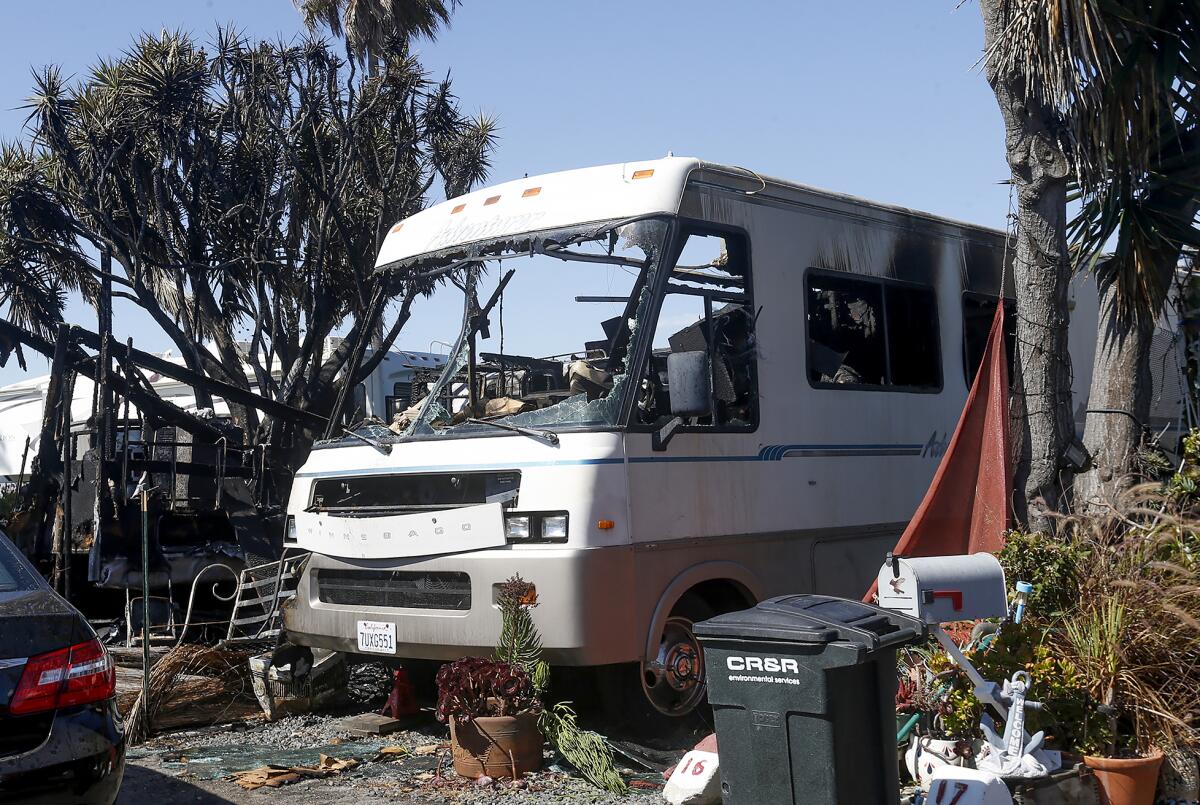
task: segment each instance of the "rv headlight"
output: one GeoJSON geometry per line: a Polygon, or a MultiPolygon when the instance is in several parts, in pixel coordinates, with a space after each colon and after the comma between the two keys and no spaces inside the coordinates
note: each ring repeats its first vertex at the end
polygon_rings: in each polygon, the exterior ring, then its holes
{"type": "Polygon", "coordinates": [[[516,515],[506,517],[506,538],[510,540],[528,540],[531,534],[530,527],[530,515],[516,515]]]}
{"type": "Polygon", "coordinates": [[[286,525],[285,542],[294,543],[298,541],[298,535],[295,517],[289,514],[286,519],[286,525]]]}
{"type": "Polygon", "coordinates": [[[558,540],[567,538],[567,516],[564,514],[556,514],[554,515],[546,515],[541,518],[541,538],[549,540],[558,540]]]}

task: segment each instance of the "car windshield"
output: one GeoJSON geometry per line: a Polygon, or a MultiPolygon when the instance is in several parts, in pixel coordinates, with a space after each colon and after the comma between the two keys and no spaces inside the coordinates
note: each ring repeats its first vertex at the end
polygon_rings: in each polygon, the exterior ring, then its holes
{"type": "Polygon", "coordinates": [[[544,432],[575,427],[610,427],[616,425],[627,392],[630,344],[648,300],[669,227],[666,218],[643,218],[524,236],[517,241],[478,245],[467,259],[459,259],[450,279],[462,298],[460,329],[453,341],[447,363],[430,382],[413,383],[412,404],[386,428],[360,429],[361,435],[382,440],[496,433],[500,429],[544,432]]]}
{"type": "Polygon", "coordinates": [[[37,587],[37,580],[28,565],[18,553],[16,548],[4,533],[0,530],[0,593],[22,592],[32,590],[37,587]]]}

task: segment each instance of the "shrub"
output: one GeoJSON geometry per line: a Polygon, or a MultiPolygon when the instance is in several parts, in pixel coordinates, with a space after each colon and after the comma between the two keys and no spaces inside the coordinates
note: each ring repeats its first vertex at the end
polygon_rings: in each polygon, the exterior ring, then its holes
{"type": "Polygon", "coordinates": [[[1055,656],[1076,666],[1088,698],[1106,712],[1096,731],[1106,733],[1108,755],[1132,749],[1143,753],[1153,747],[1200,746],[1200,580],[1200,563],[1196,562],[1197,525],[1194,514],[1169,491],[1155,484],[1132,487],[1114,502],[1111,515],[1067,517],[1061,529],[1085,558],[1084,572],[1078,573],[1074,606],[1048,626],[1043,642],[1055,656]]]}
{"type": "MultiPolygon", "coordinates": [[[[1039,533],[1011,532],[1000,557],[1010,584],[1021,579],[1035,584],[1023,625],[1005,623],[989,647],[967,652],[984,677],[999,683],[1021,669],[1031,675],[1030,699],[1044,703],[1044,710],[1027,712],[1029,730],[1044,729],[1058,748],[1092,754],[1144,753],[1154,747],[1200,749],[1200,557],[1200,503],[1189,489],[1200,483],[1200,434],[1192,433],[1185,441],[1186,461],[1169,482],[1128,486],[1103,514],[1063,516],[1053,538],[1039,533]]],[[[923,677],[928,690],[910,682],[907,698],[934,717],[933,728],[951,738],[973,735],[981,709],[970,696],[970,684],[945,656],[935,650],[927,653],[923,677]]]]}
{"type": "Polygon", "coordinates": [[[1077,543],[1036,532],[1009,531],[1004,547],[998,555],[1010,588],[1019,580],[1027,581],[1035,585],[1026,610],[1033,616],[1049,616],[1065,612],[1075,605],[1079,571],[1086,559],[1086,554],[1077,543]]]}
{"type": "Polygon", "coordinates": [[[10,488],[0,489],[0,526],[7,525],[9,520],[15,512],[20,498],[17,485],[14,485],[10,488]]]}

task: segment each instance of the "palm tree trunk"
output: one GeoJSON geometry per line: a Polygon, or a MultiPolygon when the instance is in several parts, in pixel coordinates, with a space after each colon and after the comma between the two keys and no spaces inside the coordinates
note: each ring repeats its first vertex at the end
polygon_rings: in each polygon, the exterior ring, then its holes
{"type": "MultiPolygon", "coordinates": [[[[1182,251],[1182,238],[1171,229],[1170,221],[1189,226],[1200,207],[1190,183],[1169,181],[1159,184],[1131,204],[1152,212],[1162,230],[1153,245],[1141,251],[1141,258],[1154,274],[1149,286],[1160,289],[1161,294],[1151,293],[1122,312],[1118,293],[1139,273],[1133,261],[1137,250],[1131,241],[1136,223],[1121,227],[1116,253],[1126,258],[1114,257],[1100,266],[1098,335],[1083,443],[1091,458],[1088,471],[1076,477],[1074,492],[1077,508],[1090,513],[1098,512],[1120,491],[1131,484],[1134,462],[1150,412],[1153,385],[1150,349],[1157,322],[1162,313],[1182,251]]],[[[1182,136],[1179,150],[1185,154],[1195,152],[1191,133],[1182,136]]],[[[1128,211],[1130,221],[1146,218],[1128,211]]]]}
{"type": "Polygon", "coordinates": [[[1091,466],[1075,478],[1074,494],[1077,508],[1089,513],[1097,513],[1122,489],[1130,484],[1129,478],[1141,437],[1141,428],[1149,416],[1151,386],[1150,351],[1155,324],[1150,316],[1117,316],[1117,282],[1105,282],[1099,289],[1099,313],[1097,343],[1083,444],[1091,457],[1091,466]]]}
{"type": "MultiPolygon", "coordinates": [[[[1062,505],[1062,491],[1071,481],[1060,473],[1062,452],[1073,438],[1069,356],[1067,345],[1069,263],[1066,240],[1066,191],[1070,165],[1057,137],[1056,117],[1053,111],[1027,95],[1023,75],[1003,72],[989,59],[984,71],[997,99],[1005,127],[1007,158],[1017,199],[1017,228],[1014,261],[1014,277],[1017,290],[1017,369],[1023,394],[1015,399],[1022,447],[1015,474],[1017,519],[1036,529],[1047,530],[1050,524],[1045,512],[1057,510],[1062,505]]],[[[1007,0],[980,0],[985,32],[985,52],[997,41],[1007,20],[1007,0]]]]}

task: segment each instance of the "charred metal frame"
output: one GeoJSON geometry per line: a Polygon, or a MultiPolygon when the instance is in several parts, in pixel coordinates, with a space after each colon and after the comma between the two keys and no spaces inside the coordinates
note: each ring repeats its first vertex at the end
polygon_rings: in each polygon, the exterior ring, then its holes
{"type": "MultiPolygon", "coordinates": [[[[103,292],[98,306],[100,333],[61,323],[54,342],[0,319],[0,342],[26,346],[52,360],[39,444],[22,498],[27,553],[48,564],[50,577],[65,596],[80,590],[72,581],[72,557],[76,551],[72,507],[82,503],[77,498],[76,452],[71,410],[74,377],[79,373],[96,383],[93,416],[96,481],[94,492],[91,543],[88,553],[88,580],[93,583],[105,580],[106,539],[128,531],[115,547],[134,571],[139,563],[134,538],[137,502],[128,495],[128,479],[140,475],[169,477],[170,490],[158,489],[154,503],[173,513],[177,507],[176,481],[182,476],[211,477],[217,486],[204,502],[215,510],[223,508],[223,480],[236,477],[257,480],[267,467],[267,457],[258,458],[234,428],[197,416],[158,396],[141,370],[154,372],[194,387],[202,387],[233,404],[239,404],[320,432],[330,420],[208,376],[112,339],[111,295],[103,292]],[[207,457],[180,461],[180,448],[202,451],[207,457]],[[178,430],[175,438],[161,438],[160,429],[169,426],[178,430]],[[137,407],[137,417],[130,417],[130,406],[137,407]],[[179,438],[180,434],[191,435],[192,441],[179,438]]],[[[356,349],[347,370],[353,374],[362,358],[362,349],[356,349]]],[[[108,289],[106,256],[102,256],[102,286],[108,289]]],[[[384,297],[378,292],[375,316],[383,309],[384,297]]],[[[162,548],[156,536],[152,550],[160,554],[162,548]]],[[[242,536],[230,517],[230,532],[242,536]]]]}

